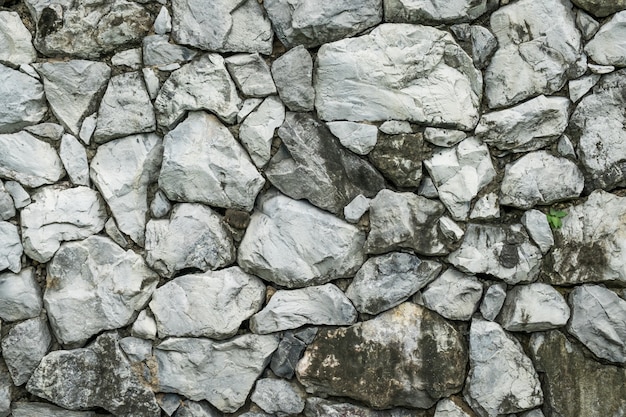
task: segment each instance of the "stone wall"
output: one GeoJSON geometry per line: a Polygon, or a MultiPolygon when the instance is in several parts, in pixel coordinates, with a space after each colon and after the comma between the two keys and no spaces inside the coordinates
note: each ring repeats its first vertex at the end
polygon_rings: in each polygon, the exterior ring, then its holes
{"type": "Polygon", "coordinates": [[[625,417],[626,407],[626,0],[279,0],[0,0],[0,417],[190,416],[531,417],[625,417]]]}

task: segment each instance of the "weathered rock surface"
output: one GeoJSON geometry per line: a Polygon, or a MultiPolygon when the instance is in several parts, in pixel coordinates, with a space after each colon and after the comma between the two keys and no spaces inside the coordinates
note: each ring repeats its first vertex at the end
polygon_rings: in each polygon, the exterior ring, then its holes
{"type": "Polygon", "coordinates": [[[258,380],[251,396],[251,400],[266,412],[274,414],[279,417],[300,414],[303,410],[305,405],[305,401],[302,393],[291,384],[285,380],[269,378],[264,378],[258,380]]]}
{"type": "Polygon", "coordinates": [[[528,236],[520,224],[516,224],[509,226],[498,226],[474,224],[468,224],[463,242],[459,248],[448,256],[448,261],[464,272],[474,274],[488,274],[503,280],[509,284],[534,281],[540,272],[541,260],[541,251],[531,243],[528,236]]]}
{"type": "Polygon", "coordinates": [[[535,408],[543,403],[543,393],[539,379],[531,361],[524,352],[520,343],[515,338],[508,334],[496,323],[475,318],[470,326],[469,347],[470,371],[465,385],[464,396],[467,402],[480,417],[495,417],[535,408]]]}
{"type": "Polygon", "coordinates": [[[201,336],[217,339],[224,339],[234,335],[242,323],[260,309],[265,298],[265,285],[256,277],[245,273],[237,266],[218,271],[178,277],[155,290],[149,306],[155,317],[160,338],[171,336],[201,336]]]}
{"type": "Polygon", "coordinates": [[[0,52],[0,62],[5,62],[14,65],[28,64],[32,62],[36,59],[36,52],[32,44],[32,36],[16,12],[2,11],[0,14],[0,37],[3,41],[3,48],[0,52]]]}
{"type": "Polygon", "coordinates": [[[21,268],[21,257],[24,250],[18,232],[18,228],[14,224],[0,220],[0,271],[7,269],[18,274],[21,268]]]}
{"type": "Polygon", "coordinates": [[[171,32],[172,26],[172,21],[171,16],[168,9],[164,6],[162,6],[154,22],[154,30],[157,35],[163,35],[171,32]]]}
{"type": "Polygon", "coordinates": [[[271,71],[279,95],[282,101],[290,111],[312,111],[314,107],[315,91],[312,85],[313,62],[310,53],[302,46],[297,46],[279,57],[272,64],[271,71]]]}
{"type": "MultiPolygon", "coordinates": [[[[183,402],[178,399],[180,405],[177,409],[173,417],[220,417],[223,415],[221,413],[204,401],[200,402],[191,401],[187,400],[183,402]]],[[[168,394],[171,395],[176,395],[174,394],[168,394]]]]}
{"type": "Polygon", "coordinates": [[[534,243],[539,247],[543,254],[545,254],[551,249],[554,244],[554,239],[552,231],[547,219],[546,214],[538,210],[527,210],[521,218],[521,221],[534,243]]]}
{"type": "Polygon", "coordinates": [[[307,417],[337,417],[348,416],[371,417],[426,417],[430,416],[428,411],[410,409],[396,408],[388,410],[373,410],[362,406],[346,403],[335,402],[317,397],[308,397],[306,401],[306,407],[303,414],[307,417]]]}
{"type": "Polygon", "coordinates": [[[14,321],[23,320],[36,317],[40,314],[42,307],[42,302],[40,290],[35,277],[35,271],[31,268],[27,268],[15,273],[4,273],[0,275],[0,319],[7,321],[14,321]]]}
{"type": "Polygon", "coordinates": [[[485,292],[480,308],[480,311],[484,319],[491,321],[495,320],[501,309],[506,298],[506,284],[502,283],[497,283],[490,286],[485,292]]]}
{"type": "Polygon", "coordinates": [[[61,242],[85,238],[99,232],[103,229],[107,217],[104,205],[99,196],[96,192],[86,187],[63,189],[51,186],[43,188],[32,196],[33,202],[21,211],[21,230],[25,253],[31,258],[42,263],[49,261],[58,249],[61,242]]]}
{"type": "Polygon", "coordinates": [[[319,325],[343,326],[352,324],[356,321],[357,313],[350,301],[339,288],[332,284],[326,284],[321,286],[313,286],[301,289],[277,291],[264,308],[250,319],[250,330],[258,334],[267,334],[300,327],[307,324],[319,325]]]}
{"type": "Polygon", "coordinates": [[[169,36],[165,35],[151,35],[144,38],[142,48],[143,64],[147,66],[165,66],[177,63],[184,63],[192,60],[198,54],[194,50],[175,44],[169,43],[169,36]]]}
{"type": "Polygon", "coordinates": [[[447,319],[456,320],[470,320],[472,316],[477,309],[483,292],[483,287],[480,281],[474,277],[468,276],[453,268],[449,268],[435,280],[428,285],[422,292],[422,300],[424,306],[438,313],[447,319]]]}
{"type": "Polygon", "coordinates": [[[269,0],[263,3],[277,36],[284,45],[289,48],[301,45],[307,48],[311,48],[347,37],[353,36],[381,22],[383,15],[383,8],[381,0],[367,0],[356,2],[348,0],[341,0],[328,3],[323,3],[307,0],[269,0]]]}
{"type": "Polygon", "coordinates": [[[15,402],[12,408],[12,413],[13,417],[98,417],[94,411],[70,411],[47,403],[25,402],[15,402]]]}
{"type": "Polygon", "coordinates": [[[464,0],[445,1],[441,0],[384,0],[384,5],[385,21],[403,23],[448,23],[458,21],[464,21],[473,20],[497,6],[497,2],[493,0],[480,0],[476,1],[464,0]]]}
{"type": "Polygon", "coordinates": [[[573,80],[569,81],[568,85],[569,95],[572,102],[577,102],[581,98],[595,86],[599,80],[600,80],[601,76],[597,74],[592,74],[573,80]]]}
{"type": "Polygon", "coordinates": [[[405,406],[429,408],[440,398],[459,391],[463,383],[464,371],[467,361],[467,349],[459,332],[437,314],[411,303],[404,303],[374,319],[345,328],[321,330],[315,340],[307,349],[297,368],[297,377],[310,393],[322,393],[353,398],[364,402],[373,408],[389,408],[395,406],[405,406]],[[396,364],[393,368],[388,367],[389,363],[396,364]]]}
{"type": "Polygon", "coordinates": [[[47,108],[42,84],[36,79],[21,72],[0,64],[0,133],[10,133],[15,132],[27,126],[35,124],[41,121],[45,115],[47,108]]]}
{"type": "Polygon", "coordinates": [[[25,384],[30,378],[33,372],[37,367],[42,359],[48,352],[52,339],[45,319],[39,318],[34,318],[19,323],[9,330],[8,334],[2,339],[2,354],[11,375],[14,385],[19,386],[25,384]]]}
{"type": "Polygon", "coordinates": [[[616,293],[602,286],[596,285],[584,285],[575,288],[570,294],[569,300],[572,307],[571,319],[567,328],[568,332],[578,339],[598,357],[616,363],[626,363],[626,301],[618,297],[616,293]]]}
{"type": "Polygon", "coordinates": [[[367,198],[360,194],[352,200],[349,204],[345,206],[343,212],[345,220],[351,223],[358,223],[362,216],[369,210],[370,204],[371,199],[367,198]]]}
{"type": "Polygon", "coordinates": [[[144,244],[146,217],[148,210],[147,194],[149,185],[157,180],[161,163],[163,148],[161,138],[154,134],[140,134],[118,139],[98,147],[97,151],[91,162],[91,178],[110,208],[120,230],[142,247],[144,244]]]}
{"type": "Polygon", "coordinates": [[[163,163],[159,177],[159,185],[170,200],[177,201],[205,203],[214,206],[228,208],[241,208],[249,211],[253,207],[255,199],[265,182],[250,160],[243,148],[237,142],[227,128],[213,115],[203,112],[191,112],[187,119],[166,135],[164,141],[163,163]]]}
{"type": "Polygon", "coordinates": [[[3,361],[0,361],[0,416],[5,417],[10,415],[12,411],[11,406],[11,402],[12,390],[13,386],[11,382],[11,378],[7,368],[3,361]]]}
{"type": "Polygon", "coordinates": [[[422,161],[427,158],[431,151],[425,144],[423,139],[423,135],[419,133],[413,134],[404,134],[388,136],[383,136],[375,142],[375,145],[369,154],[369,158],[375,167],[379,169],[388,179],[398,187],[409,188],[414,188],[418,187],[422,178],[422,161]]]}
{"type": "Polygon", "coordinates": [[[62,344],[81,344],[93,335],[105,330],[114,329],[128,325],[135,319],[136,313],[143,309],[148,302],[158,282],[158,275],[148,268],[140,256],[131,251],[124,251],[107,237],[92,236],[82,241],[64,243],[48,266],[47,287],[43,297],[53,333],[62,344]]]}
{"type": "Polygon", "coordinates": [[[377,141],[378,130],[376,126],[363,123],[350,122],[346,121],[327,122],[326,123],[333,135],[337,137],[342,145],[353,152],[360,155],[366,155],[373,149],[377,141]]]}
{"type": "Polygon", "coordinates": [[[436,146],[445,147],[451,147],[455,145],[467,137],[466,133],[462,131],[451,129],[436,128],[432,127],[427,127],[424,131],[424,138],[429,142],[436,146]]]}
{"type": "Polygon", "coordinates": [[[334,213],[340,213],[347,204],[357,195],[362,194],[367,197],[373,197],[384,185],[384,179],[369,163],[342,148],[326,126],[307,113],[287,113],[285,121],[278,131],[285,150],[275,155],[270,162],[265,172],[268,180],[282,192],[294,199],[306,199],[316,206],[334,213]]]}
{"type": "Polygon", "coordinates": [[[573,0],[573,3],[578,6],[592,14],[599,17],[604,17],[619,11],[626,9],[626,0],[573,0]]]}
{"type": "Polygon", "coordinates": [[[6,189],[1,180],[0,182],[0,220],[8,220],[16,215],[16,209],[11,195],[6,189]]]}
{"type": "Polygon", "coordinates": [[[309,327],[301,330],[284,332],[277,349],[272,356],[270,367],[272,371],[276,376],[289,379],[293,378],[297,364],[301,357],[307,345],[311,343],[319,330],[315,327],[309,327]]]}
{"type": "Polygon", "coordinates": [[[165,216],[169,213],[172,208],[172,204],[161,190],[158,190],[155,194],[153,199],[150,205],[150,211],[153,217],[157,218],[161,218],[165,216]]]}
{"type": "Polygon", "coordinates": [[[228,70],[237,86],[243,95],[250,97],[265,97],[277,93],[276,87],[273,80],[269,67],[265,61],[257,52],[253,54],[239,54],[231,56],[225,59],[225,63],[228,70]]]}
{"type": "Polygon", "coordinates": [[[316,108],[321,119],[358,121],[403,120],[445,127],[449,126],[467,130],[472,130],[478,121],[478,107],[482,92],[482,78],[480,72],[475,69],[469,56],[460,48],[449,34],[430,27],[404,24],[385,24],[377,27],[370,34],[323,45],[318,52],[316,72],[316,108]],[[423,59],[425,53],[430,53],[427,60],[423,59]]]}
{"type": "Polygon", "coordinates": [[[248,152],[250,157],[256,166],[260,168],[264,166],[269,162],[271,155],[272,140],[276,129],[282,125],[285,119],[285,107],[277,96],[272,96],[265,99],[259,106],[259,107],[248,115],[240,126],[239,135],[239,139],[248,152]]]}
{"type": "Polygon", "coordinates": [[[70,179],[74,185],[90,186],[89,175],[89,168],[86,151],[83,145],[73,136],[69,134],[65,134],[62,138],[59,154],[66,171],[70,179]]]}
{"type": "Polygon", "coordinates": [[[101,407],[118,416],[155,417],[160,416],[160,410],[153,393],[131,366],[119,346],[119,337],[116,332],[100,335],[89,347],[72,350],[57,350],[45,356],[33,374],[26,387],[29,392],[67,409],[74,410],[96,407],[101,407]]]}
{"type": "Polygon", "coordinates": [[[498,321],[504,329],[511,331],[536,332],[552,329],[564,326],[570,317],[570,309],[562,295],[551,286],[543,283],[535,283],[527,285],[516,285],[508,291],[507,296],[499,316],[498,321]]]}
{"type": "Polygon", "coordinates": [[[375,315],[398,305],[406,300],[437,277],[443,267],[435,261],[426,260],[422,261],[415,255],[399,252],[394,252],[368,259],[359,270],[346,291],[346,295],[352,302],[359,312],[375,315]]]}
{"type": "Polygon", "coordinates": [[[171,338],[158,345],[154,351],[157,363],[157,380],[159,384],[158,390],[162,392],[175,392],[195,401],[205,399],[223,412],[234,412],[243,405],[256,380],[269,362],[270,356],[279,344],[276,336],[246,334],[223,342],[215,342],[208,339],[196,338],[171,338]],[[224,363],[230,364],[225,368],[224,363]]]}
{"type": "Polygon", "coordinates": [[[205,271],[209,269],[217,269],[231,264],[235,258],[235,249],[231,235],[224,224],[221,216],[208,207],[198,204],[180,204],[175,206],[169,219],[157,220],[150,220],[146,227],[146,260],[151,267],[165,277],[171,277],[178,271],[188,268],[195,268],[205,271]]]}
{"type": "Polygon", "coordinates": [[[239,248],[238,263],[241,268],[266,280],[289,288],[293,288],[326,283],[334,279],[352,276],[365,261],[363,246],[366,235],[356,227],[337,218],[302,201],[293,200],[276,192],[268,192],[260,199],[239,248]]]}

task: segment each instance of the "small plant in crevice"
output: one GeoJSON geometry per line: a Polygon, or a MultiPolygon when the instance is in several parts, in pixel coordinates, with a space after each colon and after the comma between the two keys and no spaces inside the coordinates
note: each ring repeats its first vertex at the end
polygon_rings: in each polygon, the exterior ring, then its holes
{"type": "Polygon", "coordinates": [[[561,219],[568,215],[567,214],[564,210],[557,210],[553,208],[550,208],[548,213],[546,215],[548,222],[553,229],[559,229],[562,225],[562,221],[561,219]]]}

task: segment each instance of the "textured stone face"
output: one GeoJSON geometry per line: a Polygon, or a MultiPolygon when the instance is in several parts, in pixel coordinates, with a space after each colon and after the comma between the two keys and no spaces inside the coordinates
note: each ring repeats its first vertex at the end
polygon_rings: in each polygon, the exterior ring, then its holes
{"type": "Polygon", "coordinates": [[[13,69],[4,65],[0,64],[0,108],[0,133],[11,133],[16,132],[24,127],[35,124],[42,120],[47,110],[46,102],[44,96],[42,84],[34,78],[13,69]]]}
{"type": "Polygon", "coordinates": [[[507,330],[531,332],[547,330],[564,326],[570,317],[570,309],[562,295],[555,289],[549,285],[541,283],[532,283],[534,284],[516,286],[509,291],[499,316],[498,322],[507,330]]]}
{"type": "Polygon", "coordinates": [[[476,1],[466,0],[384,0],[385,21],[403,23],[448,23],[458,21],[474,20],[490,9],[492,9],[498,4],[493,0],[480,0],[476,1]]]}

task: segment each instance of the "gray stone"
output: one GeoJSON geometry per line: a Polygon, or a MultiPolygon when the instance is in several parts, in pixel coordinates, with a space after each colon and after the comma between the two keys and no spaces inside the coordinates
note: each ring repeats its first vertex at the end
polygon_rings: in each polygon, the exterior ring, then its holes
{"type": "Polygon", "coordinates": [[[576,151],[570,139],[564,134],[557,143],[557,151],[561,156],[576,159],[577,155],[576,151]]]}
{"type": "Polygon", "coordinates": [[[15,216],[16,214],[15,206],[11,195],[6,189],[1,180],[0,183],[0,220],[7,220],[15,216]]]}
{"type": "Polygon", "coordinates": [[[7,269],[15,273],[19,272],[21,268],[21,257],[24,249],[18,233],[18,228],[14,224],[4,221],[0,221],[0,271],[7,269]]]}
{"type": "Polygon", "coordinates": [[[257,195],[266,182],[256,169],[243,149],[224,125],[213,115],[203,112],[192,112],[183,122],[165,136],[163,162],[159,178],[159,185],[169,199],[174,201],[197,202],[225,208],[239,208],[251,211],[257,195]]]}
{"type": "Polygon", "coordinates": [[[192,60],[197,54],[197,52],[188,48],[179,45],[173,44],[169,42],[169,36],[165,35],[151,35],[143,38],[143,64],[147,66],[164,66],[175,63],[184,63],[192,60]]]}
{"type": "Polygon", "coordinates": [[[59,155],[67,173],[74,185],[90,186],[89,175],[89,168],[86,151],[85,149],[75,137],[69,134],[66,134],[62,137],[59,155]]]}
{"type": "Polygon", "coordinates": [[[327,122],[326,124],[332,134],[337,137],[342,145],[354,153],[361,155],[366,155],[375,147],[377,140],[378,130],[375,125],[345,121],[327,122]]]}
{"type": "Polygon", "coordinates": [[[576,16],[576,22],[577,26],[581,32],[585,41],[587,41],[593,37],[600,27],[600,24],[592,17],[588,14],[581,10],[578,10],[576,16]]]}
{"type": "Polygon", "coordinates": [[[422,292],[422,300],[424,306],[438,313],[444,317],[451,320],[470,320],[475,311],[477,310],[482,296],[483,287],[480,281],[453,268],[449,268],[435,280],[428,285],[422,292]]]}
{"type": "Polygon", "coordinates": [[[131,333],[133,336],[145,339],[152,340],[156,339],[157,333],[157,327],[156,322],[150,310],[146,309],[141,311],[132,326],[131,333]]]}
{"type": "Polygon", "coordinates": [[[148,186],[157,180],[161,163],[163,148],[161,139],[155,134],[143,134],[130,136],[112,141],[98,147],[96,154],[92,159],[90,171],[92,180],[107,203],[121,231],[130,236],[133,241],[141,246],[144,245],[146,218],[148,211],[148,204],[147,200],[148,186]]]}
{"type": "Polygon", "coordinates": [[[332,284],[326,284],[321,286],[314,286],[292,290],[280,290],[275,293],[265,307],[250,319],[250,328],[252,332],[259,334],[267,334],[297,328],[307,324],[318,325],[343,326],[353,324],[357,318],[357,313],[350,301],[339,288],[332,284]]]}
{"type": "Polygon", "coordinates": [[[142,50],[139,48],[132,48],[117,53],[111,57],[111,64],[114,66],[125,66],[130,68],[134,70],[139,70],[143,63],[142,50]]]}
{"type": "Polygon", "coordinates": [[[102,407],[115,415],[143,417],[156,417],[160,415],[160,410],[153,393],[136,369],[132,367],[119,346],[119,335],[115,333],[103,333],[91,345],[85,348],[70,350],[57,350],[45,356],[33,374],[26,387],[30,393],[67,409],[74,410],[96,407],[102,407]]]}
{"type": "Polygon", "coordinates": [[[485,195],[477,199],[471,212],[469,218],[472,219],[490,219],[499,218],[500,214],[499,199],[496,193],[492,192],[485,195]]]}
{"type": "MultiPolygon", "coordinates": [[[[4,361],[0,361],[0,416],[5,417],[10,416],[12,411],[11,406],[12,389],[13,387],[10,375],[4,363],[4,361]]],[[[31,417],[30,415],[23,417],[31,417]]]]}
{"type": "Polygon", "coordinates": [[[348,403],[341,403],[328,400],[317,397],[307,397],[304,415],[307,417],[344,417],[348,416],[371,417],[428,417],[433,415],[427,411],[420,410],[397,408],[386,410],[373,410],[369,408],[348,403]]]}
{"type": "Polygon", "coordinates": [[[285,121],[278,131],[285,151],[277,154],[272,158],[265,172],[268,180],[282,192],[294,199],[306,199],[316,206],[334,213],[340,213],[347,204],[357,195],[362,194],[367,197],[373,197],[384,185],[384,179],[369,163],[342,148],[326,126],[307,113],[287,113],[285,121]]]}
{"type": "Polygon", "coordinates": [[[322,284],[335,279],[353,276],[365,260],[363,246],[366,235],[356,227],[343,221],[328,213],[314,207],[303,201],[293,200],[274,191],[270,191],[261,197],[258,202],[238,251],[238,263],[243,269],[268,281],[290,288],[322,284]]]}
{"type": "Polygon", "coordinates": [[[137,313],[146,306],[158,282],[158,275],[148,268],[142,258],[131,250],[125,251],[108,238],[97,236],[92,236],[82,241],[64,243],[56,254],[47,268],[47,285],[43,299],[53,333],[62,344],[82,344],[91,336],[105,330],[114,329],[125,326],[133,322],[137,313]]]}
{"type": "Polygon", "coordinates": [[[321,330],[314,341],[307,349],[297,368],[298,379],[309,393],[349,397],[363,402],[373,408],[390,408],[396,406],[430,408],[438,399],[459,391],[462,387],[467,359],[467,349],[462,336],[452,325],[435,313],[412,303],[405,303],[378,316],[374,319],[343,328],[321,330]],[[384,374],[385,378],[375,377],[384,374]]]}
{"type": "Polygon", "coordinates": [[[129,359],[131,363],[135,363],[145,361],[149,359],[152,355],[152,343],[151,341],[138,338],[134,337],[125,337],[119,341],[120,348],[122,349],[129,359]]]}
{"type": "Polygon", "coordinates": [[[449,129],[437,128],[431,127],[427,127],[424,131],[424,139],[429,142],[436,146],[445,147],[451,147],[455,145],[467,137],[466,133],[462,131],[449,129]]]}
{"type": "Polygon", "coordinates": [[[255,382],[269,362],[271,355],[278,345],[276,336],[245,334],[223,342],[217,342],[201,338],[171,338],[158,345],[155,349],[155,355],[158,367],[157,372],[158,390],[162,392],[173,392],[183,395],[192,400],[197,401],[204,399],[223,412],[234,412],[244,405],[245,401],[255,382]],[[229,367],[223,367],[226,362],[229,367]]]}
{"type": "Polygon", "coordinates": [[[369,210],[370,204],[371,199],[359,194],[349,204],[344,207],[344,216],[345,220],[351,223],[357,223],[364,214],[369,210]]]}
{"type": "Polygon", "coordinates": [[[585,76],[578,79],[569,81],[568,85],[569,93],[570,98],[572,102],[576,102],[582,98],[588,92],[595,86],[600,79],[600,75],[596,74],[591,74],[586,76],[585,76]]]}
{"type": "Polygon", "coordinates": [[[241,101],[237,94],[236,87],[226,69],[223,58],[216,54],[205,54],[179,69],[173,72],[161,88],[154,104],[159,125],[171,129],[184,117],[187,111],[206,110],[213,112],[224,121],[230,123],[235,121],[241,101]]]}
{"type": "Polygon", "coordinates": [[[441,264],[431,260],[422,261],[415,255],[397,252],[369,258],[357,273],[346,291],[346,295],[352,302],[359,312],[375,315],[396,306],[405,301],[411,296],[436,278],[442,269],[441,264]]]}
{"type": "Polygon", "coordinates": [[[518,285],[509,290],[501,311],[498,317],[498,321],[504,329],[511,331],[536,332],[562,327],[566,324],[570,316],[570,309],[562,295],[551,286],[543,283],[535,283],[527,285],[518,285]]]}
{"type": "Polygon", "coordinates": [[[237,123],[240,123],[245,120],[245,118],[259,106],[265,99],[259,98],[249,98],[244,100],[239,111],[237,115],[237,123]]]}
{"type": "Polygon", "coordinates": [[[406,121],[402,121],[388,120],[383,123],[379,126],[379,130],[384,133],[389,135],[393,135],[407,133],[412,133],[412,129],[410,123],[406,121]]]}
{"type": "Polygon", "coordinates": [[[156,99],[160,88],[160,80],[154,68],[143,68],[142,72],[147,91],[151,99],[154,100],[156,99]]]}
{"type": "Polygon", "coordinates": [[[577,338],[598,357],[616,363],[626,363],[626,301],[618,297],[616,293],[602,286],[596,285],[583,285],[576,288],[570,293],[569,300],[572,307],[571,318],[567,328],[568,332],[577,338]]]}
{"type": "Polygon", "coordinates": [[[575,25],[575,17],[571,3],[567,0],[549,0],[538,2],[531,0],[522,0],[500,8],[491,15],[490,26],[498,41],[499,48],[495,53],[485,73],[485,93],[488,106],[492,108],[508,106],[540,94],[550,94],[561,89],[567,80],[569,71],[573,71],[580,56],[581,48],[581,36],[575,25]]]}
{"type": "Polygon", "coordinates": [[[173,22],[172,38],[176,43],[189,45],[206,50],[220,52],[257,52],[269,55],[272,51],[273,34],[270,22],[264,14],[262,6],[256,0],[221,0],[212,3],[210,8],[201,0],[172,0],[173,22]],[[208,26],[212,30],[205,30],[208,26]]]}
{"type": "Polygon", "coordinates": [[[417,191],[417,194],[424,197],[434,199],[438,198],[438,192],[431,178],[427,176],[423,178],[417,191]]]}
{"type": "Polygon", "coordinates": [[[48,109],[46,103],[43,86],[37,79],[6,66],[0,64],[0,78],[2,82],[0,86],[0,133],[10,133],[15,132],[27,126],[35,124],[41,121],[44,117],[48,109]]]}
{"type": "Polygon", "coordinates": [[[288,48],[302,45],[307,48],[313,48],[326,43],[353,36],[381,22],[383,15],[383,9],[381,0],[370,0],[358,1],[342,0],[324,3],[308,0],[266,0],[264,5],[277,35],[281,42],[288,48]]]}
{"type": "Polygon", "coordinates": [[[476,417],[476,415],[471,409],[461,398],[453,396],[448,398],[443,399],[438,402],[435,412],[434,417],[476,417]]]}
{"type": "Polygon", "coordinates": [[[392,182],[398,187],[407,188],[414,188],[418,186],[422,177],[422,161],[428,157],[432,150],[424,143],[422,134],[416,133],[414,134],[404,134],[389,136],[383,136],[377,140],[375,147],[369,154],[369,158],[376,167],[392,182]]]}
{"type": "Polygon", "coordinates": [[[618,11],[626,9],[626,0],[573,0],[573,3],[579,7],[598,17],[605,17],[618,11]]]}
{"type": "Polygon", "coordinates": [[[204,401],[200,402],[185,400],[187,401],[182,402],[173,417],[221,417],[224,415],[218,411],[205,402],[204,401]]]}
{"type": "Polygon", "coordinates": [[[154,111],[140,72],[122,73],[111,78],[99,108],[96,129],[94,133],[94,138],[97,143],[102,143],[123,136],[154,131],[156,126],[154,111]]]}
{"type": "Polygon", "coordinates": [[[475,130],[476,137],[499,150],[518,152],[525,152],[540,149],[550,145],[561,136],[567,126],[569,117],[568,109],[570,102],[566,97],[546,97],[542,95],[511,108],[484,114],[481,118],[475,130]]]}
{"type": "Polygon", "coordinates": [[[51,259],[63,241],[82,239],[97,233],[103,229],[107,217],[104,204],[96,192],[86,187],[80,186],[75,188],[63,189],[53,186],[41,188],[33,197],[33,202],[21,211],[21,230],[25,253],[32,259],[44,263],[51,259]]]}
{"type": "Polygon", "coordinates": [[[312,111],[314,107],[315,91],[312,85],[313,62],[310,53],[302,46],[297,46],[279,57],[272,63],[271,70],[274,81],[279,95],[283,103],[292,111],[312,111]]]}
{"type": "Polygon", "coordinates": [[[486,320],[493,321],[500,312],[506,298],[506,284],[502,283],[497,283],[492,285],[486,290],[480,307],[480,311],[482,315],[486,320]]]}
{"type": "Polygon", "coordinates": [[[2,354],[11,375],[14,385],[19,386],[25,384],[30,378],[33,372],[40,362],[42,358],[46,355],[51,344],[52,338],[45,319],[39,318],[34,318],[19,323],[10,329],[8,333],[2,340],[2,354]]]}
{"type": "Polygon", "coordinates": [[[295,369],[307,345],[311,343],[317,333],[317,328],[307,328],[294,332],[290,331],[284,332],[277,349],[274,353],[271,360],[270,367],[273,373],[277,376],[288,379],[292,379],[295,373],[295,369]]]}
{"type": "Polygon", "coordinates": [[[31,203],[31,199],[29,193],[25,191],[21,184],[17,182],[13,181],[6,181],[4,185],[7,191],[11,196],[13,200],[16,209],[20,209],[26,206],[31,203]]]}
{"type": "Polygon", "coordinates": [[[243,95],[250,97],[263,97],[277,93],[269,67],[263,58],[257,53],[253,54],[239,54],[231,56],[225,59],[226,66],[237,86],[243,95]]]}
{"type": "Polygon", "coordinates": [[[36,317],[40,314],[42,307],[42,300],[39,286],[36,280],[34,268],[26,268],[17,273],[4,273],[0,275],[0,319],[7,321],[12,321],[23,320],[36,317]]]}
{"type": "Polygon", "coordinates": [[[588,64],[589,69],[593,74],[597,74],[601,75],[608,74],[616,70],[614,66],[606,65],[588,64]]]}
{"type": "Polygon", "coordinates": [[[491,0],[480,0],[476,1],[464,0],[455,0],[451,1],[441,0],[384,0],[384,5],[385,21],[403,23],[447,23],[459,21],[466,21],[476,19],[488,11],[497,6],[497,1],[491,0]]]}
{"type": "Polygon", "coordinates": [[[438,225],[439,229],[444,236],[452,242],[456,242],[460,241],[463,237],[465,232],[455,221],[450,218],[446,216],[441,216],[438,221],[438,225]]]}
{"type": "Polygon", "coordinates": [[[364,249],[370,254],[379,254],[402,248],[411,249],[419,254],[428,255],[442,255],[448,253],[447,244],[451,242],[443,235],[438,227],[438,220],[445,213],[445,208],[441,203],[410,193],[397,193],[390,190],[384,189],[370,202],[370,219],[371,229],[364,249]],[[405,219],[399,223],[397,219],[405,219]]]}
{"type": "Polygon", "coordinates": [[[472,44],[472,55],[475,66],[480,69],[486,68],[490,61],[491,57],[497,49],[498,43],[494,35],[485,27],[477,25],[472,25],[470,28],[470,37],[472,44]]]}
{"type": "Polygon", "coordinates": [[[303,393],[293,385],[284,380],[269,378],[258,379],[250,399],[266,412],[272,413],[278,417],[282,417],[299,414],[304,410],[305,405],[305,401],[303,393]]]}
{"type": "Polygon", "coordinates": [[[543,403],[543,394],[539,378],[530,359],[526,355],[520,343],[512,336],[507,333],[496,323],[475,318],[470,326],[469,345],[470,368],[464,391],[465,400],[480,417],[495,417],[535,408],[543,403]]]}
{"type": "Polygon", "coordinates": [[[62,126],[55,123],[41,123],[39,124],[25,127],[24,130],[29,133],[40,138],[49,139],[55,141],[60,141],[64,133],[64,129],[62,126]]]}
{"type": "Polygon", "coordinates": [[[92,411],[71,411],[45,403],[29,402],[15,402],[12,408],[12,413],[13,417],[98,417],[96,413],[92,411]]]}
{"type": "Polygon", "coordinates": [[[3,47],[0,53],[0,62],[2,62],[17,66],[23,64],[28,64],[32,62],[36,59],[36,51],[32,44],[32,35],[24,25],[17,12],[10,11],[2,11],[0,14],[0,37],[3,41],[3,47]]]}
{"type": "Polygon", "coordinates": [[[463,272],[474,274],[489,274],[512,285],[522,282],[531,282],[535,280],[540,272],[541,260],[541,251],[531,243],[521,224],[515,224],[507,226],[468,224],[464,239],[459,249],[449,255],[448,261],[463,272]]]}
{"type": "Polygon", "coordinates": [[[546,215],[538,210],[527,210],[521,218],[521,222],[525,227],[528,233],[531,238],[544,254],[546,254],[554,244],[554,238],[549,224],[546,215]]]}
{"type": "Polygon", "coordinates": [[[224,339],[235,335],[241,324],[260,309],[265,299],[265,285],[256,277],[245,273],[237,266],[218,271],[178,277],[155,290],[149,306],[156,320],[159,337],[164,338],[170,336],[201,336],[216,339],[224,339]]]}
{"type": "Polygon", "coordinates": [[[469,214],[471,201],[487,185],[495,178],[496,172],[492,164],[488,147],[476,138],[471,137],[464,140],[454,147],[440,150],[424,163],[438,191],[439,197],[455,220],[466,220],[469,214]]]}
{"type": "Polygon", "coordinates": [[[181,397],[175,394],[170,393],[168,394],[163,394],[157,397],[157,400],[161,408],[168,416],[172,416],[179,407],[183,405],[183,401],[182,401],[181,397]]]}
{"type": "Polygon", "coordinates": [[[130,246],[129,240],[126,237],[120,230],[117,225],[113,217],[110,217],[105,224],[105,233],[116,243],[121,247],[127,250],[130,246]]]}
{"type": "Polygon", "coordinates": [[[168,10],[165,6],[162,6],[154,22],[154,30],[157,35],[163,35],[171,32],[172,28],[172,21],[171,16],[168,10]]]}
{"type": "Polygon", "coordinates": [[[374,29],[370,34],[355,38],[350,38],[324,45],[318,50],[315,81],[316,95],[316,107],[320,118],[326,121],[337,120],[362,121],[402,120],[442,127],[453,127],[465,130],[472,130],[478,121],[478,107],[482,93],[482,76],[474,67],[471,59],[454,40],[450,34],[431,27],[405,24],[383,24],[374,29]],[[423,60],[426,53],[430,53],[428,59],[423,60]]]}
{"type": "Polygon", "coordinates": [[[282,125],[285,119],[285,107],[277,96],[269,96],[257,108],[248,115],[240,126],[239,133],[239,139],[248,152],[255,165],[260,168],[264,166],[269,162],[271,155],[272,140],[276,129],[282,125]]]}
{"type": "Polygon", "coordinates": [[[501,185],[501,192],[500,203],[524,209],[529,209],[536,205],[549,205],[556,202],[578,197],[583,190],[584,184],[583,174],[575,163],[565,158],[556,157],[545,151],[537,151],[529,153],[512,163],[506,166],[501,185]]]}
{"type": "Polygon", "coordinates": [[[167,215],[170,211],[172,207],[171,203],[167,198],[165,194],[159,189],[155,194],[153,199],[150,205],[150,211],[153,217],[157,218],[161,218],[167,215]]]}
{"type": "Polygon", "coordinates": [[[94,133],[96,128],[97,118],[97,113],[93,113],[85,118],[81,126],[79,136],[82,141],[87,145],[89,144],[92,137],[94,133]]]}

